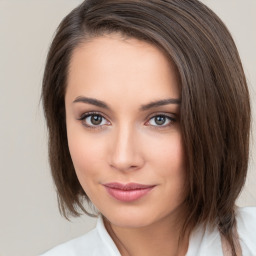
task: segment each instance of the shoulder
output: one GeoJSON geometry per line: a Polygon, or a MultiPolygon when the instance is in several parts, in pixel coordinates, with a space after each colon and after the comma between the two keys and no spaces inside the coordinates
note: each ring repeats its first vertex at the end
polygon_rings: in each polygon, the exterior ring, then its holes
{"type": "Polygon", "coordinates": [[[106,230],[101,216],[98,219],[96,228],[84,235],[64,243],[57,246],[43,254],[40,256],[78,256],[82,255],[105,256],[121,256],[117,248],[109,235],[106,230]]]}
{"type": "Polygon", "coordinates": [[[97,231],[98,230],[94,229],[93,230],[84,235],[59,245],[50,250],[40,256],[70,256],[81,255],[81,252],[84,252],[86,256],[86,252],[91,252],[98,248],[102,248],[102,245],[100,245],[101,241],[97,231]]]}
{"type": "Polygon", "coordinates": [[[243,208],[238,208],[236,212],[237,225],[237,229],[243,253],[243,255],[256,255],[256,207],[245,207],[243,208]]]}
{"type": "MultiPolygon", "coordinates": [[[[192,233],[190,237],[189,247],[186,256],[203,256],[207,255],[208,256],[223,255],[221,237],[217,227],[203,226],[198,226],[192,233]]],[[[236,212],[237,228],[240,243],[243,254],[241,255],[251,256],[255,256],[256,254],[256,207],[245,207],[243,208],[237,208],[236,212]]]]}

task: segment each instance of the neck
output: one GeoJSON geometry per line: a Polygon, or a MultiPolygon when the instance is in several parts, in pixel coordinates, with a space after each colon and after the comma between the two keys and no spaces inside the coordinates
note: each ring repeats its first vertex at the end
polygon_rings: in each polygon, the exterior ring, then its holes
{"type": "Polygon", "coordinates": [[[180,238],[182,223],[174,221],[170,217],[166,217],[155,223],[151,225],[145,227],[135,228],[119,227],[112,224],[107,220],[105,218],[104,221],[105,225],[108,232],[112,238],[120,252],[122,256],[153,256],[157,255],[166,256],[183,256],[186,254],[188,247],[189,239],[188,234],[180,238]]]}

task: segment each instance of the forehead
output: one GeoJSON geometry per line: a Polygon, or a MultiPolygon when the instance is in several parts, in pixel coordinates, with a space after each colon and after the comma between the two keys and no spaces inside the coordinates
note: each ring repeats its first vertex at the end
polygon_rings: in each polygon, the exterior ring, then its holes
{"type": "Polygon", "coordinates": [[[166,98],[165,94],[179,99],[180,91],[178,80],[178,73],[174,64],[156,47],[146,42],[131,38],[125,39],[118,35],[113,34],[109,35],[98,37],[84,43],[75,49],[70,62],[68,79],[67,84],[67,96],[77,97],[81,94],[100,98],[105,97],[110,94],[118,98],[122,94],[127,98],[129,94],[138,95],[145,99],[150,96],[155,95],[155,97],[166,98]]]}

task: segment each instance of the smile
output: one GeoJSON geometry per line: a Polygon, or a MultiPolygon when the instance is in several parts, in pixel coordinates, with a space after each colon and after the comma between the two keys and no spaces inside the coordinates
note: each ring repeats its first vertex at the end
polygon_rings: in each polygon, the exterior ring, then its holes
{"type": "Polygon", "coordinates": [[[129,202],[137,200],[144,196],[156,186],[154,185],[146,185],[134,183],[123,184],[117,183],[106,183],[108,184],[103,184],[110,196],[120,201],[127,202],[129,202]]]}

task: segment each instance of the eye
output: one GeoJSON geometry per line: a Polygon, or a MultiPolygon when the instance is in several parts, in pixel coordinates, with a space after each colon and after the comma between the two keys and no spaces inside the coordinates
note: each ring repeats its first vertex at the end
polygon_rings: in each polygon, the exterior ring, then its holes
{"type": "Polygon", "coordinates": [[[96,113],[89,113],[85,114],[78,119],[81,120],[83,124],[84,125],[91,128],[95,128],[110,124],[110,122],[100,114],[96,113]]]}
{"type": "Polygon", "coordinates": [[[163,127],[167,126],[174,122],[175,122],[175,118],[173,118],[169,116],[161,114],[162,115],[157,115],[152,117],[147,123],[147,125],[163,127]]]}

